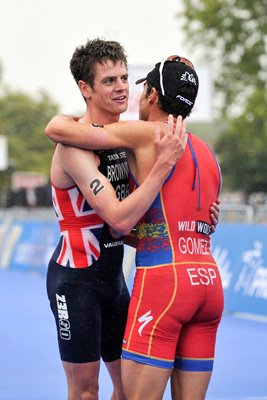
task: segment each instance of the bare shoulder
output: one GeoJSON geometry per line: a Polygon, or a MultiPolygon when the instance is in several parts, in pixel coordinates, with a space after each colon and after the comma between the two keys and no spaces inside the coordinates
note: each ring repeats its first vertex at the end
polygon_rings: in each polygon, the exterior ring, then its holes
{"type": "Polygon", "coordinates": [[[94,152],[91,150],[79,148],[80,147],[71,146],[64,144],[58,143],[56,147],[59,154],[64,156],[67,157],[67,156],[72,157],[82,157],[93,158],[94,156],[94,152]]]}
{"type": "Polygon", "coordinates": [[[153,141],[155,128],[156,124],[155,122],[141,121],[122,121],[114,124],[106,125],[105,127],[108,133],[111,132],[115,137],[119,138],[119,142],[122,147],[128,148],[132,150],[141,147],[145,144],[151,143],[153,141]]]}

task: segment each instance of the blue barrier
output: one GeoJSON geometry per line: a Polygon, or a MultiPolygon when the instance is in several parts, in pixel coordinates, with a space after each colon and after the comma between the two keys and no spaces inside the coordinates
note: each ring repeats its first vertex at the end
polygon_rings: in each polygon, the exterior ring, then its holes
{"type": "Polygon", "coordinates": [[[267,315],[267,225],[237,224],[220,224],[217,228],[216,232],[212,238],[212,251],[219,266],[223,282],[225,297],[225,309],[232,312],[250,313],[254,314],[267,315]]]}
{"type": "Polygon", "coordinates": [[[59,236],[58,224],[56,222],[46,221],[30,221],[32,220],[23,221],[15,219],[11,221],[0,221],[0,268],[5,269],[13,269],[30,272],[37,272],[46,275],[47,265],[59,236]]]}
{"type": "MultiPolygon", "coordinates": [[[[212,237],[212,250],[215,258],[220,268],[225,294],[225,310],[232,312],[237,312],[267,315],[267,225],[237,224],[222,224],[218,225],[216,233],[212,237]]],[[[0,223],[0,269],[13,269],[31,272],[36,272],[46,275],[48,262],[59,237],[58,223],[52,221],[18,220],[14,219],[8,220],[2,219],[0,223]]],[[[127,275],[129,279],[134,272],[133,254],[126,250],[125,256],[129,255],[127,275]]]]}

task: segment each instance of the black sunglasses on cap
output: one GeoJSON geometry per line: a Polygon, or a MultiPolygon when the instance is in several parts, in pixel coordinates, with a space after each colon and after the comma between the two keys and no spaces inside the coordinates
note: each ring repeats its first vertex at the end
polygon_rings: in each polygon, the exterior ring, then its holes
{"type": "Polygon", "coordinates": [[[163,59],[162,60],[159,67],[160,80],[160,84],[161,90],[163,97],[165,94],[165,92],[163,84],[163,74],[162,74],[165,62],[168,61],[175,62],[179,62],[184,64],[188,66],[193,69],[195,69],[194,66],[191,61],[184,57],[181,57],[177,55],[173,55],[163,59]]]}

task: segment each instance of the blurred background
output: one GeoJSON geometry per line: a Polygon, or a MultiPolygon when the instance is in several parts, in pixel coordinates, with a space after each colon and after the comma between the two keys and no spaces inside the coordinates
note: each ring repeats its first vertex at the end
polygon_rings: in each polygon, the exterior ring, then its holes
{"type": "MultiPolygon", "coordinates": [[[[36,321],[36,310],[31,308],[38,303],[48,319],[40,320],[40,329],[52,333],[44,336],[43,348],[48,345],[54,361],[49,367],[40,369],[41,376],[49,376],[55,365],[61,384],[65,388],[64,376],[59,363],[53,322],[45,295],[45,279],[47,264],[58,237],[58,230],[52,206],[49,178],[49,169],[54,146],[43,134],[46,124],[55,113],[83,114],[84,110],[83,100],[69,70],[69,61],[76,47],[95,37],[120,41],[129,56],[130,99],[128,110],[121,119],[138,119],[138,103],[140,86],[135,88],[134,81],[143,76],[161,59],[172,54],[182,55],[194,62],[200,81],[199,95],[194,109],[187,122],[188,129],[208,142],[220,162],[223,179],[221,202],[220,222],[212,239],[213,251],[221,271],[225,293],[225,317],[220,338],[220,354],[224,363],[215,376],[207,399],[267,399],[267,374],[263,362],[267,355],[266,337],[267,329],[267,124],[267,0],[219,0],[212,2],[205,0],[171,0],[167,2],[118,0],[93,2],[82,0],[49,0],[37,2],[33,0],[0,0],[1,9],[0,44],[0,314],[0,400],[42,400],[64,399],[65,390],[54,396],[37,391],[30,397],[33,387],[29,381],[19,395],[12,382],[22,375],[34,362],[28,350],[22,365],[17,362],[30,330],[34,329],[30,316],[36,321]],[[26,295],[29,303],[23,311],[27,317],[23,330],[23,344],[16,343],[18,335],[13,336],[15,319],[10,317],[7,299],[11,295],[19,301],[26,295]],[[229,363],[233,363],[231,356],[247,331],[249,341],[237,352],[235,360],[239,368],[245,368],[235,383],[229,363]],[[221,372],[225,374],[222,389],[219,376],[221,372]],[[8,352],[6,342],[13,343],[8,352]]],[[[124,268],[130,287],[134,269],[134,253],[126,247],[124,268]]],[[[45,387],[60,388],[55,381],[45,387]]],[[[40,350],[40,343],[36,342],[36,348],[40,350]]]]}

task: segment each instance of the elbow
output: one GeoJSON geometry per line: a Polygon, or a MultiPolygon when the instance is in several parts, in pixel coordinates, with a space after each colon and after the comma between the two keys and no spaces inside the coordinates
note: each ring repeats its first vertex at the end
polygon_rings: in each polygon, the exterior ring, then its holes
{"type": "Polygon", "coordinates": [[[49,122],[44,131],[45,136],[46,136],[51,140],[55,142],[57,142],[58,136],[57,132],[57,128],[53,122],[49,122]]]}
{"type": "Polygon", "coordinates": [[[117,221],[119,220],[115,221],[109,225],[119,234],[123,236],[128,235],[131,231],[133,227],[132,223],[130,226],[129,221],[117,221]]]}
{"type": "Polygon", "coordinates": [[[53,140],[53,129],[51,129],[51,124],[49,123],[46,127],[44,131],[45,137],[46,135],[49,139],[53,140]]]}
{"type": "Polygon", "coordinates": [[[109,207],[108,208],[104,206],[103,202],[98,199],[98,202],[95,203],[93,207],[95,211],[109,226],[113,230],[119,235],[124,236],[129,234],[137,222],[135,216],[134,218],[132,214],[125,210],[120,201],[116,199],[114,202],[113,206],[109,207]]]}

